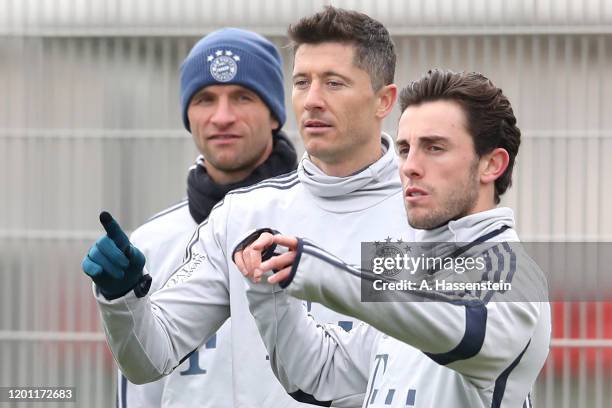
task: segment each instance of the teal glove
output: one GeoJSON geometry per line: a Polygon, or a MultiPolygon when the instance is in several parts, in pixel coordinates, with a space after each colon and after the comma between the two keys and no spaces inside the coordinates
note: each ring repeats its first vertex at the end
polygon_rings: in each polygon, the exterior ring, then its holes
{"type": "Polygon", "coordinates": [[[82,269],[94,282],[97,288],[104,297],[109,300],[121,297],[133,290],[138,297],[146,296],[151,284],[151,276],[142,274],[145,263],[145,257],[138,249],[131,244],[127,236],[109,213],[104,211],[100,215],[100,221],[107,234],[99,239],[90,249],[82,264],[82,269]]]}

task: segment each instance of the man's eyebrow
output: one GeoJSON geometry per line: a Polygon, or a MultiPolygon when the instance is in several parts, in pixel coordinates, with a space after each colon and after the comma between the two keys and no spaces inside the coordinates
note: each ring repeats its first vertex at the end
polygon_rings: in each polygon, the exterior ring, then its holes
{"type": "Polygon", "coordinates": [[[190,105],[194,103],[200,98],[207,97],[205,98],[214,97],[214,94],[209,91],[205,90],[207,89],[202,89],[194,94],[191,99],[189,103],[190,105]]]}
{"type": "Polygon", "coordinates": [[[203,89],[199,90],[199,91],[195,93],[193,97],[199,96],[207,94],[210,94],[211,92],[205,89],[203,89]]]}
{"type": "MultiPolygon", "coordinates": [[[[448,141],[448,137],[437,135],[428,135],[424,136],[420,136],[416,138],[415,142],[422,143],[429,143],[444,142],[448,141]]],[[[397,147],[408,145],[409,145],[408,141],[405,139],[397,139],[395,143],[397,147]]]]}
{"type": "Polygon", "coordinates": [[[448,140],[448,137],[437,135],[426,135],[418,138],[418,140],[423,142],[430,143],[439,142],[448,140]]]}
{"type": "MultiPolygon", "coordinates": [[[[348,83],[353,83],[354,81],[348,77],[344,75],[332,70],[327,70],[329,71],[324,71],[320,76],[327,77],[335,76],[340,78],[348,83]]],[[[292,75],[292,79],[294,79],[308,76],[306,73],[302,72],[297,72],[292,75]]]]}

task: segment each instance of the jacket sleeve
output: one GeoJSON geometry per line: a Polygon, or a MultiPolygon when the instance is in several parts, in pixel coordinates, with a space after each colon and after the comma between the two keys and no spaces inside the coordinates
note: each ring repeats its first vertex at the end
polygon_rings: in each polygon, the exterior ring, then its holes
{"type": "MultiPolygon", "coordinates": [[[[159,380],[144,384],[134,384],[126,379],[121,370],[117,370],[117,408],[139,407],[150,406],[162,406],[162,396],[165,386],[165,380],[169,377],[165,377],[159,380]]],[[[169,237],[162,240],[156,239],[151,239],[150,232],[144,234],[142,229],[138,229],[130,235],[130,242],[143,253],[149,265],[148,272],[152,277],[153,283],[151,287],[152,292],[158,283],[157,281],[164,278],[163,273],[171,273],[172,271],[163,269],[163,262],[157,262],[157,264],[153,265],[156,259],[162,259],[162,256],[156,256],[156,251],[162,251],[166,256],[168,251],[164,251],[164,247],[171,245],[177,249],[184,249],[185,243],[177,244],[175,236],[173,240],[169,237]]],[[[176,259],[172,260],[176,266],[182,265],[182,258],[176,259]]]]}
{"type": "Polygon", "coordinates": [[[272,286],[262,283],[256,284],[247,279],[247,296],[251,313],[254,317],[262,339],[268,351],[273,372],[290,395],[296,400],[322,406],[347,407],[361,407],[367,386],[372,349],[380,333],[361,322],[348,333],[338,326],[317,324],[307,313],[302,301],[289,296],[277,286],[272,286]]]}
{"type": "Polygon", "coordinates": [[[229,303],[227,262],[225,257],[226,221],[229,204],[216,207],[207,220],[198,226],[186,250],[184,263],[177,268],[160,290],[139,299],[131,292],[121,298],[109,301],[94,291],[99,307],[107,340],[117,364],[128,379],[136,384],[151,382],[169,373],[214,333],[229,316],[229,303]]]}
{"type": "Polygon", "coordinates": [[[290,278],[281,284],[286,287],[287,293],[298,298],[320,303],[340,313],[350,315],[367,323],[384,333],[423,351],[428,357],[465,375],[483,387],[487,386],[510,364],[522,355],[535,331],[541,314],[548,310],[545,303],[535,302],[510,302],[498,297],[496,302],[484,301],[480,298],[467,296],[446,301],[428,301],[420,291],[410,291],[393,300],[374,302],[362,302],[362,270],[346,264],[336,257],[311,243],[300,239],[290,278]]]}

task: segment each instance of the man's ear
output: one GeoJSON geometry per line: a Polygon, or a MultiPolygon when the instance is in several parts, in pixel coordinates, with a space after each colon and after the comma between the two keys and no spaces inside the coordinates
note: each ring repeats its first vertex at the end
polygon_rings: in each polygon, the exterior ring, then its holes
{"type": "Polygon", "coordinates": [[[280,128],[280,124],[278,120],[270,113],[270,124],[272,132],[273,132],[279,129],[280,128]]]}
{"type": "Polygon", "coordinates": [[[494,183],[505,171],[507,169],[509,162],[509,153],[503,148],[496,148],[491,152],[481,157],[480,162],[480,182],[484,184],[494,183]]]}
{"type": "Polygon", "coordinates": [[[376,117],[382,119],[389,115],[393,108],[397,99],[397,86],[394,84],[390,84],[382,87],[377,93],[377,98],[378,104],[376,112],[376,117]]]}

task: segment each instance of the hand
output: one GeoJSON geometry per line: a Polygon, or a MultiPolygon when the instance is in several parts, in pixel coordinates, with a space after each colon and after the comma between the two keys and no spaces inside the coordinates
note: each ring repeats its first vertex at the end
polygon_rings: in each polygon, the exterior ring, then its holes
{"type": "Polygon", "coordinates": [[[278,234],[274,235],[265,231],[256,240],[241,251],[237,251],[234,255],[234,261],[241,272],[246,277],[257,283],[261,281],[261,276],[267,271],[272,270],[276,273],[268,278],[268,283],[273,284],[278,283],[289,277],[291,271],[291,267],[296,255],[296,250],[298,242],[297,238],[278,234]],[[275,244],[288,248],[289,251],[279,255],[273,256],[269,259],[262,262],[262,253],[268,248],[275,244]]]}
{"type": "Polygon", "coordinates": [[[101,212],[100,220],[107,234],[99,239],[90,249],[82,264],[83,271],[93,280],[100,291],[107,299],[111,300],[121,297],[129,292],[142,282],[147,281],[146,293],[150,284],[150,276],[143,277],[143,270],[145,262],[145,257],[139,250],[130,243],[128,238],[119,225],[108,212],[101,212]]]}

